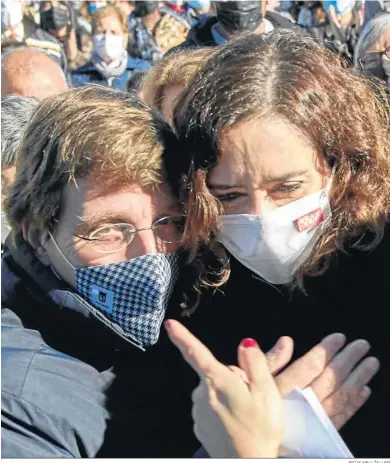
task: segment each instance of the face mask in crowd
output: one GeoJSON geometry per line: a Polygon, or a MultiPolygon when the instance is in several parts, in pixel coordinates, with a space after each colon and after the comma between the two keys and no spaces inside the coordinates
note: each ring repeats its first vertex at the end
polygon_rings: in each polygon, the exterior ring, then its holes
{"type": "Polygon", "coordinates": [[[94,45],[94,50],[99,56],[103,61],[109,62],[114,61],[122,55],[123,51],[123,37],[120,35],[104,34],[94,35],[93,41],[94,45]]]}
{"type": "Polygon", "coordinates": [[[294,275],[301,265],[308,257],[321,233],[329,226],[331,217],[331,210],[329,202],[329,191],[333,174],[326,188],[272,211],[258,215],[243,214],[227,215],[223,216],[222,225],[218,239],[236,259],[263,279],[272,284],[286,284],[292,281],[294,275]]]}
{"type": "Polygon", "coordinates": [[[178,278],[179,268],[179,253],[175,252],[166,254],[162,253],[147,254],[117,263],[76,268],[68,260],[62,252],[51,234],[49,235],[57,250],[61,256],[72,269],[76,278],[76,292],[96,309],[110,325],[115,324],[124,336],[128,338],[141,348],[150,347],[158,341],[161,327],[174,286],[178,278]]]}
{"type": "Polygon", "coordinates": [[[57,31],[64,27],[68,26],[70,21],[69,17],[69,13],[67,9],[59,7],[53,7],[41,13],[41,22],[43,29],[48,30],[46,31],[52,30],[57,31]]]}

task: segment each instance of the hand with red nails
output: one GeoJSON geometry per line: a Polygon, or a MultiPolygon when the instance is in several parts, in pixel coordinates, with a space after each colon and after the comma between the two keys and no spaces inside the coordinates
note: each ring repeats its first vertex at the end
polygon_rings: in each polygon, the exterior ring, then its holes
{"type": "MultiPolygon", "coordinates": [[[[274,377],[283,398],[295,387],[302,389],[311,387],[336,428],[340,429],[366,402],[370,396],[371,390],[367,385],[378,371],[380,366],[378,359],[371,357],[363,359],[369,351],[370,347],[367,341],[361,339],[352,342],[345,346],[346,340],[345,336],[339,333],[334,333],[325,338],[307,353],[279,373],[291,360],[293,349],[293,340],[288,337],[281,337],[274,348],[266,354],[270,370],[274,377]]],[[[232,366],[228,367],[245,378],[245,373],[237,367],[232,366]]]]}
{"type": "Polygon", "coordinates": [[[197,372],[204,387],[196,390],[206,392],[207,396],[193,395],[194,404],[193,413],[195,434],[211,457],[226,458],[236,457],[245,458],[272,458],[277,457],[284,427],[281,397],[274,380],[269,370],[266,357],[253,339],[245,339],[238,348],[238,364],[246,376],[245,381],[242,376],[219,362],[205,346],[177,321],[168,320],[165,324],[169,337],[179,349],[185,359],[197,372]]]}
{"type": "MultiPolygon", "coordinates": [[[[342,350],[346,340],[344,335],[337,333],[326,337],[306,354],[297,360],[275,377],[275,381],[282,397],[286,396],[294,387],[300,388],[311,387],[321,402],[323,407],[338,430],[356,413],[368,399],[370,395],[370,389],[366,386],[379,369],[379,363],[376,358],[370,357],[361,361],[370,349],[369,344],[363,340],[358,340],[349,344],[342,350]]],[[[195,433],[203,443],[208,439],[214,439],[215,445],[222,443],[224,439],[220,431],[216,438],[219,422],[209,405],[209,389],[207,381],[202,381],[193,393],[195,424],[195,433]],[[203,425],[199,426],[201,416],[203,425]]],[[[177,322],[169,321],[174,330],[168,330],[172,340],[179,348],[187,361],[198,373],[202,377],[197,368],[208,363],[212,359],[217,362],[208,349],[177,322]]],[[[275,346],[266,356],[270,372],[275,375],[286,366],[292,357],[293,347],[292,338],[282,337],[275,346]]],[[[248,383],[247,373],[244,369],[233,366],[228,366],[229,371],[237,376],[241,381],[248,383]]],[[[247,339],[246,343],[252,343],[247,339]]]]}

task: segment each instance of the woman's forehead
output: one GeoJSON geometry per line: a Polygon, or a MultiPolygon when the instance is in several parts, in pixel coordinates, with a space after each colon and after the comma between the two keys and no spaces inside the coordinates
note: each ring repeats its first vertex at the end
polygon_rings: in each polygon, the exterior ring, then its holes
{"type": "Polygon", "coordinates": [[[234,170],[238,173],[244,173],[251,169],[256,170],[261,166],[266,170],[271,170],[281,164],[285,164],[298,167],[302,163],[313,158],[314,149],[307,140],[305,136],[292,125],[280,119],[263,119],[257,120],[253,120],[242,123],[226,131],[221,138],[220,147],[220,163],[222,167],[234,166],[234,170]]]}

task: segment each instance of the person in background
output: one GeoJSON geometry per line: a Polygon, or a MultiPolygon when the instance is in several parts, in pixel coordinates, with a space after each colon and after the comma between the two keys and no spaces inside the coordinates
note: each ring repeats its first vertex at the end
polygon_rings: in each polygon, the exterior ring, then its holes
{"type": "Polygon", "coordinates": [[[388,0],[366,0],[364,3],[364,17],[363,26],[376,16],[376,15],[387,12],[390,13],[390,1],[388,0]]]}
{"type": "Polygon", "coordinates": [[[209,47],[202,49],[197,49],[180,51],[163,58],[161,62],[153,66],[146,76],[143,82],[142,91],[144,100],[150,107],[158,109],[169,123],[173,125],[173,116],[175,103],[179,100],[181,95],[195,77],[201,68],[202,64],[213,51],[209,47]]]}
{"type": "MultiPolygon", "coordinates": [[[[276,7],[275,10],[280,14],[283,16],[287,17],[291,22],[295,23],[297,22],[297,18],[295,14],[295,2],[291,0],[281,0],[279,1],[272,1],[270,2],[271,6],[272,9],[273,7],[276,3],[276,7]]],[[[267,10],[271,7],[268,5],[267,10]]]]}
{"type": "Polygon", "coordinates": [[[131,40],[129,43],[129,53],[134,56],[147,60],[154,64],[160,60],[164,54],[184,41],[190,27],[187,21],[172,10],[167,9],[164,4],[160,5],[158,1],[136,1],[135,8],[130,18],[130,26],[131,40]]]}
{"type": "MultiPolygon", "coordinates": [[[[389,274],[390,158],[389,126],[390,102],[384,85],[364,78],[354,71],[345,69],[339,58],[310,38],[286,31],[275,31],[267,35],[252,35],[229,43],[213,52],[176,106],[174,122],[180,143],[166,142],[165,165],[172,190],[183,203],[188,218],[184,236],[193,242],[219,242],[230,254],[231,276],[221,291],[204,294],[197,309],[185,325],[223,362],[230,365],[235,357],[235,347],[245,335],[255,338],[267,349],[268,337],[275,329],[294,338],[297,353],[325,332],[345,332],[349,339],[366,338],[382,365],[380,371],[377,359],[367,359],[365,366],[368,378],[379,371],[372,384],[373,397],[356,417],[343,430],[342,435],[355,456],[384,456],[390,454],[387,432],[381,424],[387,415],[386,405],[389,371],[386,315],[389,274]],[[209,220],[210,226],[203,236],[202,229],[209,220]]],[[[221,272],[229,270],[222,259],[221,272]]],[[[362,388],[362,401],[369,391],[362,388]]]]}
{"type": "Polygon", "coordinates": [[[384,81],[390,86],[390,13],[383,13],[376,16],[365,25],[356,47],[354,58],[355,68],[360,69],[365,75],[376,77],[384,81]]]}
{"type": "Polygon", "coordinates": [[[1,97],[11,94],[37,98],[36,99],[40,100],[64,91],[68,88],[67,82],[64,74],[61,68],[45,53],[29,47],[19,47],[15,49],[7,51],[2,57],[1,68],[1,97]]]}
{"type": "Polygon", "coordinates": [[[136,70],[148,70],[151,64],[145,60],[130,57],[126,49],[128,38],[128,19],[121,10],[114,6],[108,6],[96,10],[92,18],[93,50],[91,61],[85,65],[72,72],[72,85],[76,87],[93,83],[104,85],[119,89],[126,90],[128,80],[136,70]]]}
{"type": "Polygon", "coordinates": [[[80,36],[78,44],[77,31],[77,15],[72,2],[55,0],[53,1],[42,1],[40,4],[40,21],[41,27],[57,39],[62,45],[68,60],[68,67],[71,72],[82,64],[86,62],[90,55],[90,45],[87,40],[81,41],[80,36]]]}
{"type": "Polygon", "coordinates": [[[361,4],[355,0],[325,0],[323,4],[328,17],[332,33],[332,41],[334,42],[340,53],[346,56],[351,63],[352,61],[353,53],[359,36],[361,24],[360,11],[361,4]]]}
{"type": "Polygon", "coordinates": [[[46,30],[42,27],[37,25],[31,16],[24,14],[24,8],[21,0],[2,0],[1,6],[2,52],[20,44],[40,50],[48,54],[62,69],[67,76],[68,68],[68,59],[64,49],[60,41],[46,30]]]}
{"type": "Polygon", "coordinates": [[[85,64],[90,60],[93,48],[92,35],[92,23],[91,25],[92,15],[97,9],[105,6],[106,2],[101,0],[97,1],[92,0],[82,2],[79,9],[75,10],[76,22],[76,27],[75,29],[77,45],[79,52],[79,54],[72,67],[72,71],[85,64]]]}
{"type": "Polygon", "coordinates": [[[82,3],[79,10],[80,16],[78,19],[79,27],[82,27],[87,34],[92,35],[92,16],[95,12],[98,9],[106,6],[106,1],[98,0],[87,0],[82,3]]]}
{"type": "Polygon", "coordinates": [[[165,14],[167,13],[177,18],[187,29],[187,33],[194,23],[195,24],[198,20],[198,19],[195,13],[195,10],[190,7],[187,2],[179,0],[174,1],[168,1],[161,3],[160,7],[160,11],[165,14]]]}
{"type": "Polygon", "coordinates": [[[134,1],[122,0],[111,0],[111,4],[116,6],[120,9],[121,9],[124,14],[128,17],[130,16],[133,11],[134,11],[135,7],[134,1]]]}
{"type": "MultiPolygon", "coordinates": [[[[14,180],[16,171],[16,155],[19,144],[38,104],[38,100],[30,97],[15,95],[9,95],[1,98],[1,203],[8,195],[8,191],[14,180]]],[[[3,209],[2,207],[1,218],[1,237],[2,249],[6,238],[9,234],[10,228],[7,223],[3,209]]]]}
{"type": "Polygon", "coordinates": [[[193,10],[195,18],[199,18],[202,16],[210,14],[211,6],[211,1],[209,0],[195,0],[193,1],[187,1],[186,4],[189,9],[193,10]]]}
{"type": "Polygon", "coordinates": [[[179,46],[178,49],[200,46],[213,46],[220,45],[231,39],[249,33],[253,33],[260,34],[269,32],[278,27],[289,28],[293,26],[290,20],[275,12],[266,11],[267,2],[242,0],[237,2],[231,1],[215,2],[216,16],[205,17],[191,29],[184,43],[179,46]]]}

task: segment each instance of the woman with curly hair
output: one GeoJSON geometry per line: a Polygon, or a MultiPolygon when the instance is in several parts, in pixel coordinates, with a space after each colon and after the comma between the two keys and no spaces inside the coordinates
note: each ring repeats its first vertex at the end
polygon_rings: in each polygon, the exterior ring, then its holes
{"type": "MultiPolygon", "coordinates": [[[[189,218],[185,227],[185,236],[192,248],[197,244],[199,251],[212,244],[224,266],[218,282],[213,274],[213,285],[226,281],[231,273],[228,283],[210,297],[206,294],[187,325],[225,364],[234,361],[236,340],[249,335],[257,339],[265,350],[276,335],[289,334],[295,341],[295,355],[299,355],[319,338],[333,331],[346,333],[348,339],[364,338],[369,341],[372,351],[381,360],[382,368],[372,383],[373,397],[344,429],[342,433],[354,456],[383,456],[389,454],[390,448],[384,425],[390,373],[386,309],[390,306],[388,288],[390,280],[388,257],[390,249],[388,223],[390,211],[390,142],[389,135],[390,103],[388,91],[379,81],[373,82],[346,68],[338,57],[309,38],[282,31],[276,31],[270,34],[246,37],[219,48],[209,58],[176,107],[174,118],[178,139],[168,139],[165,160],[169,179],[176,194],[180,196],[189,218]],[[230,254],[230,268],[221,257],[226,249],[230,254]]],[[[371,375],[380,367],[373,358],[367,360],[366,375],[371,375]]],[[[343,377],[328,380],[343,383],[343,377]]]]}

